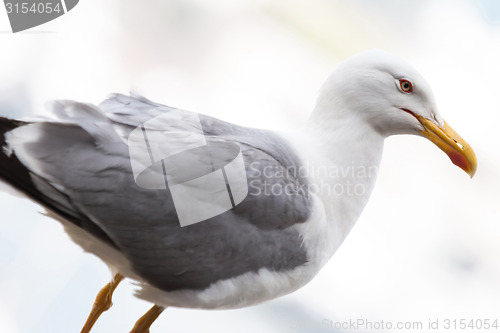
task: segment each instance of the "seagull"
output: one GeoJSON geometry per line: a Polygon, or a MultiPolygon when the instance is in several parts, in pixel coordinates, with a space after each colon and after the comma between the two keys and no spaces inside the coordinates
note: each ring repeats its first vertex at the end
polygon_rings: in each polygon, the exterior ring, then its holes
{"type": "Polygon", "coordinates": [[[84,250],[98,256],[110,269],[113,278],[98,294],[81,333],[89,332],[101,314],[112,306],[112,294],[124,278],[137,282],[136,296],[155,305],[136,322],[131,332],[144,333],[167,307],[211,309],[229,309],[250,306],[291,293],[312,280],[343,242],[363,210],[374,186],[383,150],[384,139],[392,135],[411,134],[427,138],[448,155],[452,162],[472,177],[478,165],[473,150],[440,116],[429,84],[411,65],[398,57],[380,50],[369,50],[353,56],[341,63],[322,86],[310,118],[294,132],[280,132],[243,127],[200,114],[158,104],[143,97],[116,94],[98,105],[63,100],[52,102],[53,117],[27,120],[0,118],[0,179],[44,208],[46,215],[60,222],[72,240],[84,250]]]}

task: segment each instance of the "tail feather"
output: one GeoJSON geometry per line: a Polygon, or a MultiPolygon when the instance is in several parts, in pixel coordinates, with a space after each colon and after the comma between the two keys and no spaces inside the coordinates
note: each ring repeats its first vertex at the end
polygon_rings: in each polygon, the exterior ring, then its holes
{"type": "MultiPolygon", "coordinates": [[[[0,181],[4,181],[33,200],[86,231],[99,238],[115,248],[117,246],[102,229],[94,223],[86,216],[73,207],[67,207],[67,205],[63,205],[51,196],[40,191],[38,186],[35,184],[33,176],[30,170],[19,160],[15,154],[7,151],[6,133],[19,127],[30,123],[3,117],[0,117],[0,155],[0,181]]],[[[72,201],[63,193],[59,192],[58,194],[67,198],[67,202],[72,201]]],[[[50,186],[52,191],[58,191],[46,182],[46,186],[50,186]]]]}
{"type": "Polygon", "coordinates": [[[18,159],[14,154],[7,154],[6,148],[5,133],[28,123],[3,117],[0,117],[0,146],[2,150],[0,153],[0,178],[7,183],[25,194],[33,198],[35,195],[35,187],[32,181],[28,170],[18,159]]]}

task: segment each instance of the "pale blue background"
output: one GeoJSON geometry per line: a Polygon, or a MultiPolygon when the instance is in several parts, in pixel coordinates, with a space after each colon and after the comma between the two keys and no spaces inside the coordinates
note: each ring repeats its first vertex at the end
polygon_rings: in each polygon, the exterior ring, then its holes
{"type": "MultiPolygon", "coordinates": [[[[110,92],[127,92],[131,88],[153,100],[249,126],[283,129],[299,127],[312,108],[318,88],[337,63],[352,54],[376,46],[404,57],[418,68],[432,85],[443,117],[474,147],[479,163],[477,174],[472,181],[429,141],[413,137],[397,137],[388,139],[377,186],[369,203],[351,234],[327,266],[310,284],[293,294],[253,308],[230,311],[209,311],[168,309],[154,325],[151,332],[333,332],[320,325],[322,320],[423,321],[425,328],[429,319],[500,318],[500,176],[500,157],[498,144],[500,53],[500,6],[498,1],[460,0],[419,1],[235,0],[178,0],[174,1],[84,0],[65,16],[25,33],[11,35],[5,12],[0,9],[0,113],[21,116],[44,113],[43,102],[52,99],[74,99],[98,104],[110,92]]],[[[42,208],[23,199],[0,193],[0,332],[79,332],[97,292],[111,278],[105,265],[73,244],[57,223],[38,213],[42,208]]],[[[126,332],[151,305],[132,297],[133,286],[124,282],[115,293],[115,306],[99,320],[93,332],[126,332]]]]}

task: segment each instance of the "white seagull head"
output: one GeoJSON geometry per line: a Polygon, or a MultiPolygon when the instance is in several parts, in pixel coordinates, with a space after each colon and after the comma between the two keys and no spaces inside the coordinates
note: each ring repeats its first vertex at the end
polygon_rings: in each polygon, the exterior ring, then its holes
{"type": "Polygon", "coordinates": [[[351,57],[341,63],[338,67],[326,81],[320,92],[314,117],[319,115],[323,120],[327,117],[337,122],[348,119],[355,119],[356,124],[369,126],[384,137],[400,134],[413,134],[428,138],[449,156],[453,163],[460,167],[472,177],[478,164],[472,148],[440,117],[432,90],[424,78],[409,64],[400,58],[380,50],[369,50],[351,57]]]}

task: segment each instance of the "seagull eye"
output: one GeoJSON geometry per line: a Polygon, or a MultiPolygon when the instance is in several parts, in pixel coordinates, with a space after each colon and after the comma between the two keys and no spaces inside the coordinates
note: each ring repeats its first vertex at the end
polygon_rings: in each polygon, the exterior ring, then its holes
{"type": "Polygon", "coordinates": [[[401,89],[403,92],[410,93],[413,91],[413,87],[411,82],[405,79],[400,79],[399,81],[401,89]]]}

